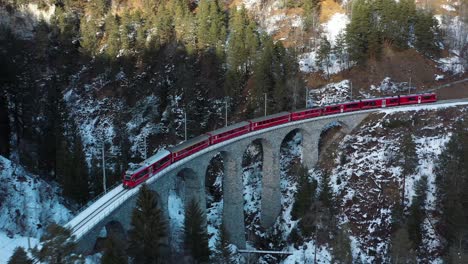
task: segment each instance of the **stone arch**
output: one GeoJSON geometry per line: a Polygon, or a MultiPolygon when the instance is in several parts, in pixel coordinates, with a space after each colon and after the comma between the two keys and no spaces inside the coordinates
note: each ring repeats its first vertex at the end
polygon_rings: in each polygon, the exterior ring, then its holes
{"type": "MultiPolygon", "coordinates": [[[[246,203],[245,210],[247,221],[255,224],[258,219],[263,228],[268,228],[272,226],[281,209],[281,202],[279,170],[279,162],[280,142],[278,142],[264,138],[256,138],[249,144],[244,152],[243,161],[243,171],[244,189],[248,191],[254,188],[246,188],[247,185],[251,185],[258,189],[256,193],[254,192],[250,193],[244,192],[244,200],[246,203]],[[262,165],[260,172],[258,166],[253,169],[246,166],[249,161],[246,161],[246,153],[248,154],[252,145],[257,145],[257,156],[250,160],[251,163],[261,160],[262,165]],[[253,207],[256,211],[260,206],[260,217],[258,217],[258,213],[254,214],[248,210],[253,207]]],[[[247,228],[248,233],[256,230],[251,230],[253,225],[249,225],[247,228]]]]}
{"type": "Polygon", "coordinates": [[[236,159],[234,154],[225,150],[221,150],[211,157],[206,170],[205,186],[207,195],[206,201],[207,211],[207,224],[212,233],[208,233],[212,239],[217,239],[219,233],[215,230],[219,230],[221,224],[223,223],[232,243],[241,248],[245,248],[243,203],[242,196],[242,192],[241,165],[241,159],[236,159]]]}
{"type": "Polygon", "coordinates": [[[261,138],[257,138],[249,141],[242,153],[241,172],[242,195],[243,207],[242,211],[244,216],[242,220],[245,226],[245,237],[248,241],[252,234],[256,233],[256,228],[259,224],[261,219],[261,207],[263,187],[263,183],[262,183],[264,171],[263,170],[263,143],[261,138]]]}
{"type": "Polygon", "coordinates": [[[334,120],[336,121],[329,122],[324,126],[321,128],[319,139],[317,143],[318,156],[326,149],[328,145],[329,145],[336,139],[340,136],[345,134],[350,131],[348,126],[345,122],[338,120],[334,120]]]}
{"type": "Polygon", "coordinates": [[[127,241],[127,233],[123,225],[120,221],[113,219],[104,224],[99,232],[95,242],[93,252],[99,252],[103,250],[104,250],[105,244],[108,238],[113,237],[117,240],[122,242],[125,244],[127,241]]]}

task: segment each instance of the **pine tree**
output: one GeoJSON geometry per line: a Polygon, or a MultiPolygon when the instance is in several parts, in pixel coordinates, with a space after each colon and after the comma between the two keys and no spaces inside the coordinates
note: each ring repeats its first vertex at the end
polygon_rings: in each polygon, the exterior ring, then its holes
{"type": "Polygon", "coordinates": [[[97,34],[98,30],[99,30],[94,19],[91,17],[89,18],[83,17],[80,22],[80,36],[81,36],[80,40],[81,52],[84,52],[83,53],[91,56],[95,54],[98,46],[99,40],[97,34]]]}
{"type": "Polygon", "coordinates": [[[407,224],[408,229],[409,237],[413,243],[416,248],[421,244],[422,240],[422,225],[424,221],[425,217],[425,202],[427,194],[427,177],[423,176],[416,184],[415,190],[415,194],[411,205],[409,210],[410,212],[408,219],[408,226],[407,224]]]}
{"type": "Polygon", "coordinates": [[[163,245],[164,247],[163,239],[166,235],[166,225],[162,218],[162,213],[158,207],[156,198],[154,193],[150,190],[146,184],[143,184],[140,189],[135,208],[132,213],[131,224],[132,228],[129,232],[129,244],[128,253],[135,263],[144,263],[151,264],[164,262],[163,245]]]}
{"type": "Polygon", "coordinates": [[[199,49],[203,49],[207,48],[210,44],[212,44],[210,41],[210,35],[208,34],[210,27],[210,19],[211,21],[210,12],[210,4],[208,0],[201,0],[198,5],[198,8],[196,16],[197,18],[197,27],[198,33],[197,31],[198,47],[199,49]]]}
{"type": "Polygon", "coordinates": [[[107,37],[107,47],[106,52],[110,59],[114,59],[118,54],[121,46],[121,42],[119,28],[119,24],[116,16],[112,15],[113,14],[108,14],[105,21],[105,30],[107,37]]]}
{"type": "Polygon", "coordinates": [[[294,204],[291,213],[293,219],[298,219],[302,217],[311,209],[313,201],[315,200],[315,195],[317,184],[315,180],[312,182],[309,181],[308,168],[304,166],[300,165],[296,165],[293,169],[293,174],[296,175],[298,182],[298,186],[294,204]]]}
{"type": "Polygon", "coordinates": [[[27,255],[27,254],[23,248],[21,247],[17,247],[14,252],[12,256],[10,258],[7,264],[32,264],[33,262],[27,255]]]}
{"type": "Polygon", "coordinates": [[[429,56],[437,54],[438,50],[437,43],[436,45],[437,40],[437,36],[439,32],[438,23],[431,12],[421,11],[417,12],[416,20],[414,26],[415,43],[414,44],[417,49],[423,53],[429,56]]]}
{"type": "Polygon", "coordinates": [[[321,69],[327,74],[327,78],[331,77],[329,73],[330,61],[331,45],[327,38],[323,36],[320,42],[320,47],[317,54],[316,61],[317,66],[321,69]]]}
{"type": "Polygon", "coordinates": [[[393,264],[416,263],[416,255],[413,249],[413,246],[409,237],[407,228],[404,226],[400,228],[392,235],[390,251],[391,263],[393,264]]]}
{"type": "Polygon", "coordinates": [[[217,254],[216,259],[216,263],[224,264],[228,264],[233,263],[233,253],[230,247],[229,240],[229,236],[226,229],[224,225],[224,223],[223,222],[219,228],[220,236],[218,241],[217,242],[216,246],[217,254]]]}
{"type": "Polygon", "coordinates": [[[351,21],[346,28],[346,41],[350,54],[350,59],[357,62],[358,64],[362,64],[366,62],[369,47],[368,38],[369,34],[372,30],[371,19],[371,7],[366,0],[356,0],[353,4],[351,21]]]}
{"type": "Polygon", "coordinates": [[[101,264],[127,264],[128,262],[128,257],[126,256],[124,247],[122,241],[119,241],[114,235],[110,235],[107,239],[105,243],[104,250],[103,254],[101,258],[101,264]]]}
{"type": "MultiPolygon", "coordinates": [[[[72,142],[71,148],[65,141],[60,142],[58,153],[66,152],[68,156],[59,158],[62,163],[58,164],[61,166],[60,171],[62,179],[61,180],[63,188],[63,194],[67,197],[72,199],[79,204],[84,204],[89,198],[89,184],[88,180],[89,178],[85,155],[83,149],[82,141],[75,124],[71,121],[71,135],[70,135],[72,142]]],[[[64,138],[61,140],[68,140],[64,138]]]]}
{"type": "Polygon", "coordinates": [[[333,263],[342,263],[344,264],[353,262],[353,260],[351,248],[351,242],[348,234],[348,230],[346,226],[342,226],[342,228],[338,229],[337,234],[334,240],[333,241],[334,244],[333,249],[334,247],[333,254],[333,263]]]}
{"type": "Polygon", "coordinates": [[[50,264],[74,264],[78,261],[82,261],[82,258],[74,253],[76,246],[76,244],[70,230],[55,224],[52,224],[47,227],[46,232],[41,238],[40,241],[42,246],[40,249],[34,248],[32,252],[34,257],[42,262],[46,262],[50,264]]]}
{"type": "Polygon", "coordinates": [[[323,205],[324,207],[329,209],[332,213],[334,208],[333,198],[334,200],[334,198],[330,183],[330,178],[328,174],[329,173],[324,173],[321,179],[320,183],[320,187],[319,200],[323,205]]]}
{"type": "Polygon", "coordinates": [[[184,243],[186,248],[191,254],[194,259],[197,263],[201,263],[208,262],[210,254],[208,243],[208,236],[205,222],[204,218],[203,213],[195,199],[192,199],[187,207],[185,214],[184,225],[184,243]]]}
{"type": "Polygon", "coordinates": [[[401,158],[403,161],[403,174],[405,175],[409,175],[415,172],[416,169],[418,165],[419,160],[416,151],[416,145],[413,140],[411,135],[409,132],[404,134],[402,139],[400,148],[401,152],[401,158]]]}
{"type": "Polygon", "coordinates": [[[468,219],[468,207],[466,190],[468,187],[468,131],[466,131],[466,121],[462,121],[456,124],[456,128],[444,151],[440,154],[436,169],[436,175],[437,195],[439,206],[442,210],[440,226],[441,235],[447,240],[446,249],[450,248],[456,245],[460,245],[467,241],[468,219]]]}

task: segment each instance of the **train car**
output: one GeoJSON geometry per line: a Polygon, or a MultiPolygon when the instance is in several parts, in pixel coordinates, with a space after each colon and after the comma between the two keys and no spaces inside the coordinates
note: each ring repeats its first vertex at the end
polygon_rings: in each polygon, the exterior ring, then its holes
{"type": "Polygon", "coordinates": [[[251,131],[261,130],[262,129],[286,123],[290,121],[290,112],[282,112],[280,113],[271,115],[250,120],[251,126],[251,131]]]}
{"type": "Polygon", "coordinates": [[[328,115],[332,114],[341,113],[342,111],[342,105],[331,105],[323,107],[322,114],[324,115],[328,115]]]}
{"type": "Polygon", "coordinates": [[[437,95],[434,93],[430,93],[426,94],[422,94],[420,95],[421,97],[421,103],[427,103],[436,102],[437,100],[437,95]]]}
{"type": "Polygon", "coordinates": [[[171,153],[166,150],[162,150],[157,153],[151,157],[138,164],[135,164],[128,169],[125,173],[123,177],[123,188],[132,188],[136,186],[158,172],[165,168],[171,164],[171,153]]]}
{"type": "Polygon", "coordinates": [[[361,102],[359,101],[355,101],[353,102],[343,103],[341,107],[342,111],[343,112],[347,112],[356,111],[361,109],[361,102]]]}
{"type": "Polygon", "coordinates": [[[404,105],[417,104],[421,103],[421,96],[419,95],[404,95],[399,97],[399,105],[404,105]]]}
{"type": "Polygon", "coordinates": [[[172,154],[172,158],[171,162],[175,162],[186,157],[207,147],[210,145],[210,136],[208,135],[202,135],[186,141],[169,149],[169,150],[172,154]]]}
{"type": "Polygon", "coordinates": [[[210,137],[210,145],[211,145],[230,139],[244,134],[249,132],[250,130],[250,122],[244,121],[239,123],[229,126],[207,133],[210,137]]]}
{"type": "Polygon", "coordinates": [[[398,96],[394,96],[392,97],[387,97],[382,99],[382,107],[387,107],[398,106],[400,103],[400,97],[398,96]]]}
{"type": "Polygon", "coordinates": [[[294,121],[312,118],[317,117],[322,115],[322,109],[320,108],[314,108],[312,109],[304,109],[296,111],[291,113],[291,120],[294,121]]]}
{"type": "MultiPolygon", "coordinates": [[[[366,109],[370,109],[384,107],[386,101],[384,100],[386,99],[368,99],[364,100],[361,100],[361,109],[365,110],[366,109]]],[[[398,96],[396,99],[398,104],[398,96]]]]}

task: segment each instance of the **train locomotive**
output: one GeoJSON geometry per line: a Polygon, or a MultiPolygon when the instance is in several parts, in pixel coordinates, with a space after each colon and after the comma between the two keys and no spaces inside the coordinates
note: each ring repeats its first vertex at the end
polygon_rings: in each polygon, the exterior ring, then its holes
{"type": "Polygon", "coordinates": [[[405,105],[430,103],[438,101],[435,93],[426,93],[424,94],[419,94],[370,99],[348,102],[326,106],[319,108],[312,108],[304,109],[292,112],[283,112],[238,123],[213,131],[207,133],[186,141],[173,147],[159,151],[154,155],[138,164],[132,166],[123,174],[123,188],[133,188],[164,169],[170,165],[180,160],[208,147],[251,132],[292,122],[301,120],[310,119],[322,116],[362,110],[391,107],[405,105]]]}

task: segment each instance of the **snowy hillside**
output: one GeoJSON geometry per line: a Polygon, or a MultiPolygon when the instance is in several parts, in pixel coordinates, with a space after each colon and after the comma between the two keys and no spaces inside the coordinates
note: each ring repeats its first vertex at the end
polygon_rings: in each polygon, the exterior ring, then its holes
{"type": "Polygon", "coordinates": [[[60,224],[66,223],[72,216],[71,212],[64,206],[62,197],[60,199],[60,189],[56,186],[44,181],[37,176],[29,173],[22,167],[1,156],[0,157],[0,179],[2,183],[0,188],[0,264],[9,258],[16,246],[21,246],[28,249],[28,237],[30,237],[31,246],[36,245],[46,226],[53,222],[60,224]]]}
{"type": "Polygon", "coordinates": [[[438,236],[434,229],[434,224],[437,220],[437,210],[435,206],[435,183],[434,166],[439,155],[450,138],[452,127],[455,121],[468,115],[468,107],[443,110],[415,111],[406,112],[403,117],[401,112],[393,112],[373,115],[353,133],[345,137],[341,142],[337,143],[338,149],[330,151],[317,169],[312,171],[312,176],[319,179],[324,165],[331,166],[324,160],[334,160],[331,181],[335,194],[340,203],[341,219],[342,224],[349,224],[352,230],[353,252],[354,259],[359,259],[365,263],[388,261],[389,242],[393,209],[398,200],[398,192],[402,189],[403,179],[401,172],[402,161],[399,155],[401,148],[400,142],[404,134],[410,133],[416,145],[419,162],[416,172],[405,179],[405,205],[407,209],[411,204],[411,200],[414,194],[414,183],[423,176],[428,176],[428,197],[426,203],[426,209],[429,215],[424,225],[423,247],[426,257],[420,260],[424,262],[438,263],[441,252],[438,236]]]}

